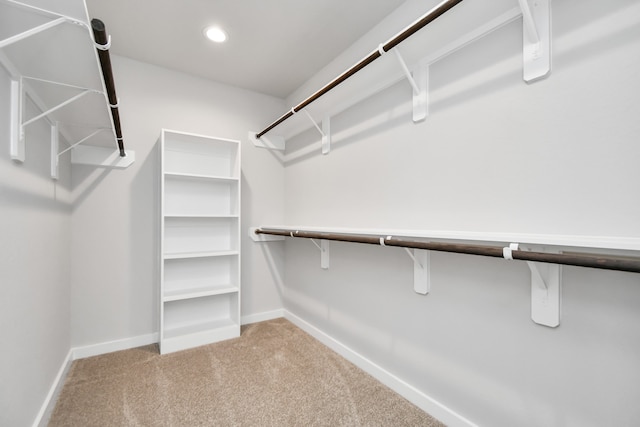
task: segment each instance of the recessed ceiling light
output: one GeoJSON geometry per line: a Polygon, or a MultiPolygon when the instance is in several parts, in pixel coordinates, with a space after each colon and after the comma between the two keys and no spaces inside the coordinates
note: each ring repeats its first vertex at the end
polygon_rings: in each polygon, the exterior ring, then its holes
{"type": "Polygon", "coordinates": [[[227,39],[227,35],[220,27],[214,26],[209,27],[205,28],[204,33],[207,38],[217,43],[221,43],[225,41],[227,39]]]}

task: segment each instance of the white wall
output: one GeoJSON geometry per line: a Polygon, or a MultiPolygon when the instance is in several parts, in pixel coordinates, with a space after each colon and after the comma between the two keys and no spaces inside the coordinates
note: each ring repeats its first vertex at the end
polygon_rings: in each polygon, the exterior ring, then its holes
{"type": "MultiPolygon", "coordinates": [[[[50,178],[50,139],[49,126],[43,121],[32,123],[26,130],[26,159],[24,163],[13,162],[9,157],[10,78],[0,65],[0,324],[2,328],[2,350],[0,354],[0,425],[22,426],[32,424],[69,352],[70,344],[70,167],[68,155],[61,156],[59,181],[50,178]]],[[[34,114],[29,103],[26,113],[34,114]]]]}
{"type": "MultiPolygon", "coordinates": [[[[114,55],[113,65],[120,106],[125,147],[136,152],[136,162],[125,171],[103,171],[75,165],[73,177],[74,210],[72,216],[72,345],[83,346],[158,333],[159,162],[156,145],[161,128],[242,140],[242,230],[251,224],[283,221],[283,167],[270,151],[254,149],[247,140],[248,131],[259,128],[284,109],[282,100],[219,84],[114,55]]],[[[279,290],[269,272],[269,267],[259,248],[247,242],[248,237],[243,230],[242,252],[242,316],[250,316],[282,308],[279,290]]]]}
{"type": "MultiPolygon", "coordinates": [[[[430,117],[419,125],[411,122],[410,87],[403,81],[332,118],[333,151],[322,157],[315,128],[287,142],[285,223],[292,225],[395,229],[457,230],[640,237],[640,167],[640,120],[640,79],[640,7],[634,1],[586,2],[567,0],[552,2],[553,70],[549,78],[527,86],[522,80],[522,23],[517,21],[431,66],[430,117]],[[312,143],[318,150],[298,157],[312,143]]],[[[289,239],[285,244],[285,308],[479,426],[562,426],[633,425],[640,416],[640,364],[640,275],[567,267],[563,269],[562,322],[555,330],[531,322],[529,269],[523,263],[438,253],[432,254],[432,291],[427,297],[412,292],[412,262],[402,250],[341,243],[331,243],[331,269],[320,270],[318,250],[308,241],[289,239]]],[[[296,103],[390,37],[389,26],[403,20],[396,30],[414,21],[418,7],[424,12],[436,2],[408,2],[288,99],[288,106],[296,103]]],[[[464,14],[465,2],[455,11],[464,14]]]]}

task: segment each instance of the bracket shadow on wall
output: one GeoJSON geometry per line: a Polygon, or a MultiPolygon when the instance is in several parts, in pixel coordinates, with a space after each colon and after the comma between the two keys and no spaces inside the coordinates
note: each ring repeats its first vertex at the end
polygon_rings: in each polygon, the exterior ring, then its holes
{"type": "Polygon", "coordinates": [[[536,324],[552,327],[559,327],[561,315],[561,266],[565,265],[622,271],[640,273],[640,239],[630,238],[613,238],[574,236],[518,235],[510,234],[432,231],[330,229],[284,227],[250,227],[249,235],[255,243],[283,240],[287,237],[311,239],[321,251],[321,268],[329,269],[329,241],[335,241],[399,247],[404,248],[414,262],[414,290],[420,294],[427,294],[431,289],[430,272],[431,264],[430,251],[457,253],[526,261],[531,273],[531,317],[536,324]],[[321,240],[319,244],[312,239],[321,240]]]}
{"type": "Polygon", "coordinates": [[[329,154],[331,145],[330,118],[406,78],[412,89],[413,122],[425,121],[429,113],[429,69],[432,64],[519,18],[523,19],[523,80],[530,83],[548,76],[551,70],[550,0],[518,0],[520,6],[486,18],[488,11],[472,9],[480,7],[487,9],[476,2],[467,2],[463,7],[452,9],[463,0],[446,0],[436,6],[388,41],[379,45],[367,56],[300,103],[260,132],[249,132],[248,138],[257,147],[283,151],[286,140],[312,127],[320,131],[322,154],[329,154]],[[461,36],[452,34],[456,29],[452,27],[465,28],[476,28],[461,36]],[[309,121],[287,120],[303,111],[309,121]],[[366,68],[367,77],[362,79],[350,79],[357,73],[366,68]],[[433,40],[451,40],[443,45],[433,46],[433,40]],[[368,66],[379,58],[395,57],[395,59],[377,61],[375,67],[368,66]],[[435,19],[446,13],[452,15],[442,22],[435,19]],[[275,135],[270,132],[276,127],[281,127],[281,132],[275,135]],[[436,24],[427,31],[418,31],[432,23],[436,24]],[[314,115],[322,118],[321,126],[314,120],[314,115]],[[308,106],[314,102],[314,111],[310,112],[308,106]],[[384,55],[393,49],[395,55],[384,55]],[[377,81],[373,86],[366,82],[377,81]],[[334,90],[339,84],[341,90],[334,90]],[[399,51],[401,43],[403,52],[399,51]],[[332,96],[324,96],[330,92],[332,96]]]}
{"type": "Polygon", "coordinates": [[[51,178],[58,179],[58,163],[60,156],[70,150],[72,163],[111,168],[126,168],[135,161],[135,153],[130,150],[125,152],[120,125],[118,106],[108,50],[111,43],[101,21],[93,20],[90,27],[84,0],[76,0],[53,4],[44,9],[25,2],[10,0],[0,0],[0,28],[12,30],[11,36],[0,32],[0,63],[11,76],[10,154],[12,159],[19,162],[25,162],[26,129],[32,124],[44,119],[51,127],[51,178]],[[27,98],[40,112],[27,117],[27,98]],[[68,143],[68,147],[60,150],[59,136],[68,143]]]}

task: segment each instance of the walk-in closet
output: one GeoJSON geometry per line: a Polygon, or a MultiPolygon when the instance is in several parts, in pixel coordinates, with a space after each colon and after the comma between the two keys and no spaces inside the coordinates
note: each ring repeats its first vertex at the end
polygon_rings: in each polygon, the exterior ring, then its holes
{"type": "Polygon", "coordinates": [[[0,0],[0,319],[4,343],[0,358],[0,426],[25,426],[485,426],[572,427],[637,425],[640,413],[640,81],[640,3],[632,0],[388,0],[384,1],[216,0],[0,0]]]}

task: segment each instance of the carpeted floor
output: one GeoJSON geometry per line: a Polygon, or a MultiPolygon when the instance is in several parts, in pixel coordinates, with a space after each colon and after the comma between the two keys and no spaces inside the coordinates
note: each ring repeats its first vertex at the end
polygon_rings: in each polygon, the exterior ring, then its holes
{"type": "Polygon", "coordinates": [[[155,345],[74,361],[51,418],[49,426],[333,426],[439,426],[443,425],[286,320],[276,319],[243,327],[240,338],[167,355],[160,355],[155,345]]]}

